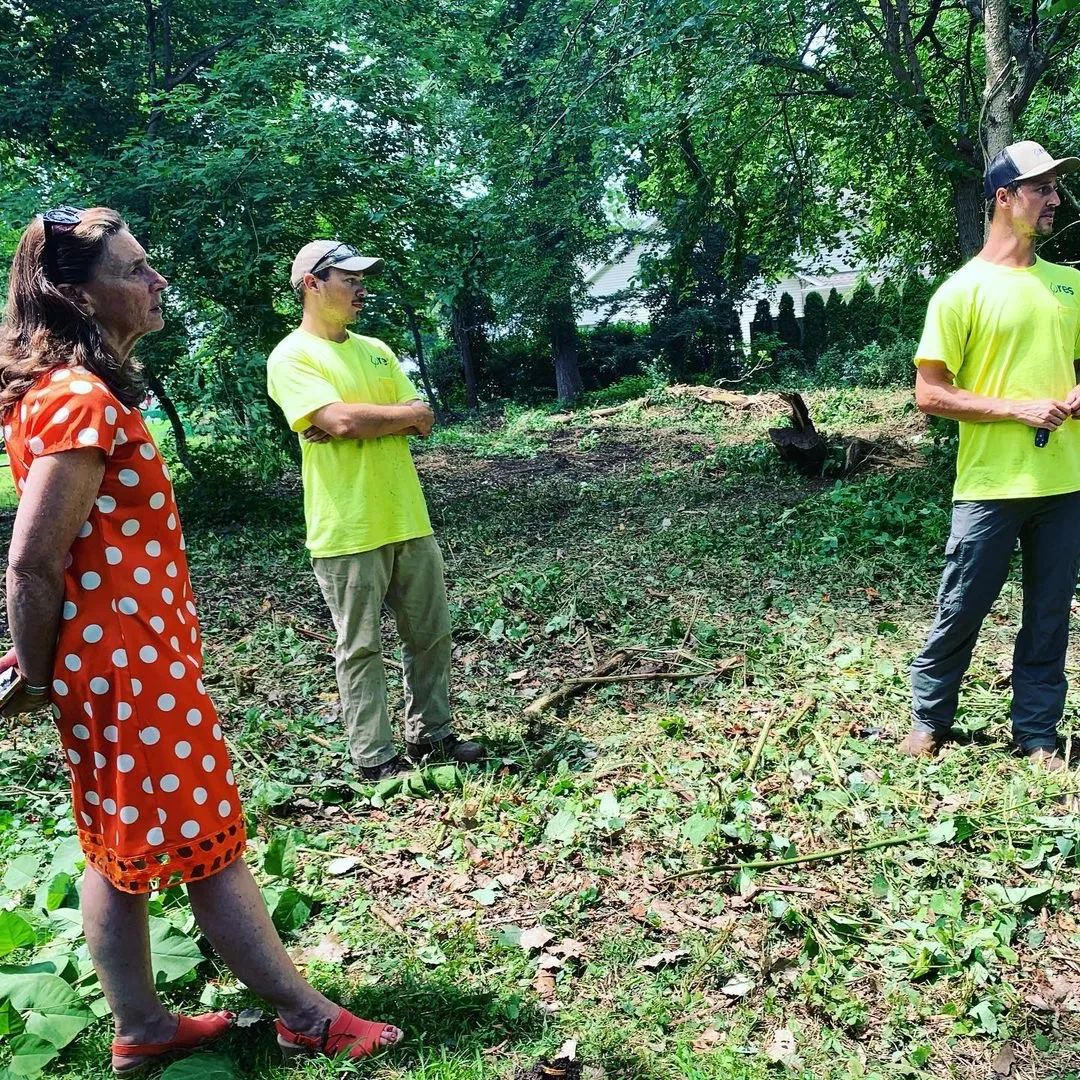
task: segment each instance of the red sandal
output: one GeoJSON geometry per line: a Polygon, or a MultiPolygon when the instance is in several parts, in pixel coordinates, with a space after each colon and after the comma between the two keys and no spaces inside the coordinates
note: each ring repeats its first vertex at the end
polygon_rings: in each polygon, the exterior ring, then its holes
{"type": "Polygon", "coordinates": [[[311,1036],[292,1031],[280,1019],[275,1022],[278,1044],[286,1058],[305,1053],[320,1053],[331,1057],[346,1056],[351,1059],[358,1059],[388,1048],[402,1040],[404,1034],[393,1025],[363,1020],[342,1007],[334,1021],[326,1020],[319,1036],[311,1036]],[[387,1032],[397,1032],[394,1042],[384,1045],[380,1038],[387,1032]]]}
{"type": "Polygon", "coordinates": [[[147,1059],[122,1067],[113,1066],[113,1073],[119,1077],[131,1076],[150,1064],[151,1060],[173,1052],[181,1052],[194,1049],[223,1035],[235,1023],[235,1013],[223,1010],[194,1017],[179,1015],[175,1035],[166,1042],[150,1044],[126,1044],[113,1041],[111,1051],[114,1056],[122,1058],[140,1058],[147,1059]]]}

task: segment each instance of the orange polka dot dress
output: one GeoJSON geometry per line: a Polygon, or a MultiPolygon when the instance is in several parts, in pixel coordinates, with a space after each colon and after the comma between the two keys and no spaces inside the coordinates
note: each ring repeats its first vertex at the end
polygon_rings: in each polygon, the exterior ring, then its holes
{"type": "Polygon", "coordinates": [[[245,842],[243,818],[232,769],[215,709],[203,685],[201,640],[184,551],[185,546],[168,471],[139,412],[123,405],[100,379],[82,367],[56,369],[37,383],[11,413],[3,433],[19,493],[36,458],[82,447],[98,447],[106,453],[106,468],[97,499],[66,558],[64,601],[51,689],[54,715],[71,774],[73,803],[79,838],[88,862],[123,892],[137,893],[210,876],[241,855],[245,842]]]}

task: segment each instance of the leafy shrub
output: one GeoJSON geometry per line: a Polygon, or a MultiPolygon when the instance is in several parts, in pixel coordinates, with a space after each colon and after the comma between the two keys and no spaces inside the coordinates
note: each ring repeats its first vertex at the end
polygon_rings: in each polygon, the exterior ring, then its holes
{"type": "Polygon", "coordinates": [[[588,400],[596,406],[615,405],[645,396],[664,384],[653,375],[642,374],[625,376],[611,385],[590,394],[588,400]]]}
{"type": "Polygon", "coordinates": [[[858,385],[876,387],[907,385],[912,382],[914,370],[912,360],[917,344],[908,338],[897,338],[894,342],[884,345],[872,342],[857,350],[831,346],[823,352],[816,366],[816,384],[824,386],[858,385]]]}

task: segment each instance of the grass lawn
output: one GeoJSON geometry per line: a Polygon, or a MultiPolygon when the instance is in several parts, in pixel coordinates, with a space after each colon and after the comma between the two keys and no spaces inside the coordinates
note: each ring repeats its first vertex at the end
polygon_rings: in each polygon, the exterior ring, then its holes
{"type": "MultiPolygon", "coordinates": [[[[778,461],[765,433],[779,412],[768,400],[740,410],[659,396],[606,416],[515,412],[506,423],[462,424],[418,448],[418,462],[446,560],[455,624],[454,700],[461,730],[488,740],[493,760],[462,779],[431,771],[403,793],[372,792],[346,760],[329,648],[333,629],[302,550],[302,511],[295,477],[267,492],[230,497],[190,484],[181,495],[211,684],[236,761],[253,833],[249,855],[292,952],[317,984],[362,1012],[408,1029],[404,1047],[355,1068],[358,1075],[398,1080],[523,1080],[571,1038],[589,1080],[1013,1076],[1057,1080],[1080,1075],[1080,817],[1058,801],[1077,775],[1046,779],[1008,752],[1009,657],[1021,599],[1014,579],[989,617],[964,693],[956,740],[935,762],[901,760],[893,748],[908,719],[906,666],[929,625],[947,531],[952,446],[913,412],[906,393],[841,390],[808,395],[819,428],[876,441],[870,468],[850,480],[805,479],[778,461]],[[537,716],[527,704],[622,651],[611,682],[594,683],[537,716]]],[[[0,744],[0,954],[7,965],[46,963],[77,1036],[47,1066],[50,1076],[105,1077],[109,1032],[79,932],[70,800],[49,725],[17,727],[0,744]]],[[[153,901],[160,985],[176,1008],[261,1006],[195,942],[187,902],[173,892],[153,901]]],[[[167,1079],[284,1076],[266,1020],[237,1031],[167,1079]]],[[[36,1046],[2,1034],[23,1022],[0,1002],[0,1051],[27,1073],[36,1046]]],[[[1077,711],[1071,699],[1062,733],[1072,743],[1077,711]]],[[[401,712],[400,675],[390,667],[391,699],[401,712]]],[[[312,1061],[304,1075],[331,1077],[332,1064],[312,1061]]],[[[0,997],[12,994],[13,976],[0,971],[0,997]]]]}

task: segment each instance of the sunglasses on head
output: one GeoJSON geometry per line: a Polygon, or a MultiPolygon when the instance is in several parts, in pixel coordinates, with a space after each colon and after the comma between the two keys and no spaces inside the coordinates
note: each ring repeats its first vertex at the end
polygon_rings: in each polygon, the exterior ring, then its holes
{"type": "Polygon", "coordinates": [[[44,232],[44,250],[47,276],[54,284],[58,282],[59,273],[56,258],[55,246],[51,241],[53,234],[71,231],[81,222],[85,211],[71,206],[62,206],[41,213],[44,232]]]}
{"type": "Polygon", "coordinates": [[[314,274],[320,270],[334,265],[347,259],[359,257],[359,252],[351,246],[345,243],[338,243],[318,259],[308,272],[314,274]]]}

